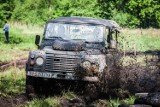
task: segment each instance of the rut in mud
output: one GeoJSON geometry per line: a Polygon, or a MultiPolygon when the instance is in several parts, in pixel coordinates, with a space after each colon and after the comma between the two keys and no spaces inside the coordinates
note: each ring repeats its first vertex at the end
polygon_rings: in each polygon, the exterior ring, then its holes
{"type": "Polygon", "coordinates": [[[6,69],[11,66],[13,66],[23,68],[26,62],[26,59],[20,59],[20,60],[9,62],[0,62],[0,71],[2,71],[6,69]]]}

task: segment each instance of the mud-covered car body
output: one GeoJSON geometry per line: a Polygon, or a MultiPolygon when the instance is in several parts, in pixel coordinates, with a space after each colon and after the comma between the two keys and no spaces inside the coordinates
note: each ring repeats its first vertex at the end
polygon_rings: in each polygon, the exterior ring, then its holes
{"type": "Polygon", "coordinates": [[[112,35],[114,31],[117,38],[118,32],[119,32],[118,28],[119,28],[118,24],[113,21],[109,20],[99,19],[94,18],[74,17],[61,17],[53,20],[47,21],[46,25],[41,43],[39,44],[39,36],[36,37],[36,41],[35,41],[39,48],[38,50],[30,51],[28,59],[26,65],[26,76],[38,78],[51,79],[71,80],[90,81],[98,81],[98,75],[102,75],[103,69],[107,66],[106,61],[107,61],[106,56],[106,52],[108,52],[110,48],[115,48],[115,43],[112,36],[112,35]]]}

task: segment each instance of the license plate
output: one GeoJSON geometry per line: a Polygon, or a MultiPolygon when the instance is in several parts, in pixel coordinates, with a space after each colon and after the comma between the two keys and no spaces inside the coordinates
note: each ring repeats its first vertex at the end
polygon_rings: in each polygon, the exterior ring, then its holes
{"type": "Polygon", "coordinates": [[[45,72],[40,72],[28,71],[27,74],[28,76],[41,77],[48,78],[52,78],[53,76],[53,74],[51,73],[45,73],[47,72],[43,73],[45,72]]]}
{"type": "Polygon", "coordinates": [[[27,76],[40,77],[46,78],[50,78],[63,79],[76,80],[78,80],[78,78],[74,76],[70,75],[64,75],[66,76],[63,75],[46,72],[42,72],[32,71],[27,71],[27,76]]]}

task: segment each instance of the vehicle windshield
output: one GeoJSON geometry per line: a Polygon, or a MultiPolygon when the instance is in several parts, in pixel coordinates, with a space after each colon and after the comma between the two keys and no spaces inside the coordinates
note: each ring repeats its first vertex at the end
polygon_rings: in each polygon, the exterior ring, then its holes
{"type": "Polygon", "coordinates": [[[67,40],[83,40],[89,42],[102,42],[104,38],[104,35],[105,27],[101,25],[94,25],[88,24],[90,25],[82,24],[69,24],[53,23],[48,23],[45,34],[45,38],[49,39],[54,38],[61,38],[67,40]]]}

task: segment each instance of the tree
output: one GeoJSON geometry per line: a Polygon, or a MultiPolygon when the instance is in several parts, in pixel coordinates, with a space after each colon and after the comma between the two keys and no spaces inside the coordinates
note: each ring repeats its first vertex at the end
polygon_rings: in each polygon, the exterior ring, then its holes
{"type": "Polygon", "coordinates": [[[32,0],[0,0],[1,5],[0,6],[1,11],[0,12],[0,21],[1,19],[0,25],[7,19],[25,22],[27,23],[38,24],[42,25],[48,20],[63,16],[77,16],[94,17],[108,19],[112,19],[118,22],[121,26],[126,27],[155,27],[159,28],[160,26],[160,1],[158,0],[37,0],[33,2],[32,0]]]}
{"type": "Polygon", "coordinates": [[[10,19],[14,8],[15,8],[14,0],[12,0],[12,2],[8,0],[0,0],[0,5],[1,3],[0,7],[0,11],[1,9],[0,14],[0,27],[2,27],[5,22],[5,20],[6,20],[10,19]]]}

